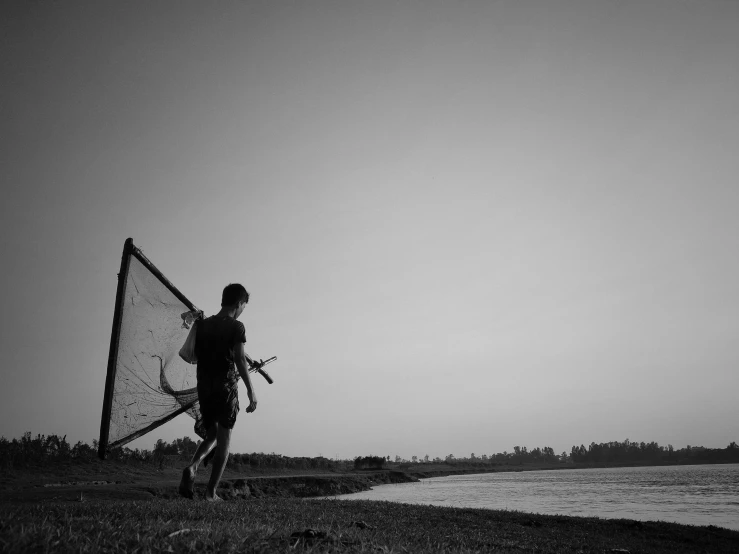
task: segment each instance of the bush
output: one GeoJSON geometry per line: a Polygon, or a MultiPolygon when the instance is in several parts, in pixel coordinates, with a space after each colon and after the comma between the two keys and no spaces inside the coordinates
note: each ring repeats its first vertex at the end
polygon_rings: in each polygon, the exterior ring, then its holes
{"type": "Polygon", "coordinates": [[[383,469],[385,462],[385,458],[378,456],[366,456],[364,457],[359,457],[355,458],[354,463],[354,468],[359,470],[360,469],[383,469]]]}

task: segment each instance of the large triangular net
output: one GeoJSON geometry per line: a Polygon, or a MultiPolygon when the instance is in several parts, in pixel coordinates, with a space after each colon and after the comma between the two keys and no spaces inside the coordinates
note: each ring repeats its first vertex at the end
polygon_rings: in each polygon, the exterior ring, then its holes
{"type": "MultiPolygon", "coordinates": [[[[196,366],[187,363],[177,355],[190,330],[183,320],[183,314],[193,311],[194,306],[177,297],[153,271],[159,272],[134,246],[129,250],[125,284],[121,292],[117,337],[117,352],[111,351],[108,379],[114,382],[106,387],[106,400],[109,404],[110,415],[107,423],[105,405],[101,430],[101,445],[103,449],[122,445],[150,431],[185,411],[196,420],[195,431],[203,436],[197,395],[196,366]],[[107,438],[103,432],[107,424],[108,429],[107,438]],[[147,262],[142,262],[134,252],[147,262]]],[[[116,340],[116,325],[114,324],[112,343],[116,340]]]]}

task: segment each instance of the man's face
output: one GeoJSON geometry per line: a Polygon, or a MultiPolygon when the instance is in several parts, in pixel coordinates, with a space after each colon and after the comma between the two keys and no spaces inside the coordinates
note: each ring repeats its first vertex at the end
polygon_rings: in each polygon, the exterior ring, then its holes
{"type": "Polygon", "coordinates": [[[247,303],[244,301],[240,301],[237,309],[236,318],[237,318],[241,315],[246,306],[247,303]]]}

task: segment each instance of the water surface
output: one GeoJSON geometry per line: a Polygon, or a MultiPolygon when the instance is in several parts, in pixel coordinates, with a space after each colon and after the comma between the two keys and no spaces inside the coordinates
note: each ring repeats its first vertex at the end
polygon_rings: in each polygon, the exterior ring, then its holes
{"type": "Polygon", "coordinates": [[[425,479],[418,483],[376,486],[373,490],[336,497],[345,500],[363,499],[446,506],[515,510],[536,513],[608,518],[622,518],[646,521],[655,520],[698,525],[713,525],[739,530],[739,464],[674,466],[510,472],[453,476],[425,479]]]}

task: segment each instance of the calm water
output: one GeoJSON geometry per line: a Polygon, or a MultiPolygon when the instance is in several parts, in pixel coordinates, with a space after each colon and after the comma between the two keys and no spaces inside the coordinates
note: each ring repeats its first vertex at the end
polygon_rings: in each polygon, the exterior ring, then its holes
{"type": "Polygon", "coordinates": [[[463,475],[426,479],[419,483],[375,486],[373,490],[339,497],[346,500],[364,499],[447,506],[514,510],[552,515],[556,514],[608,518],[623,518],[641,520],[657,520],[697,525],[713,525],[739,530],[739,464],[711,465],[624,468],[513,472],[472,475],[463,475]]]}

